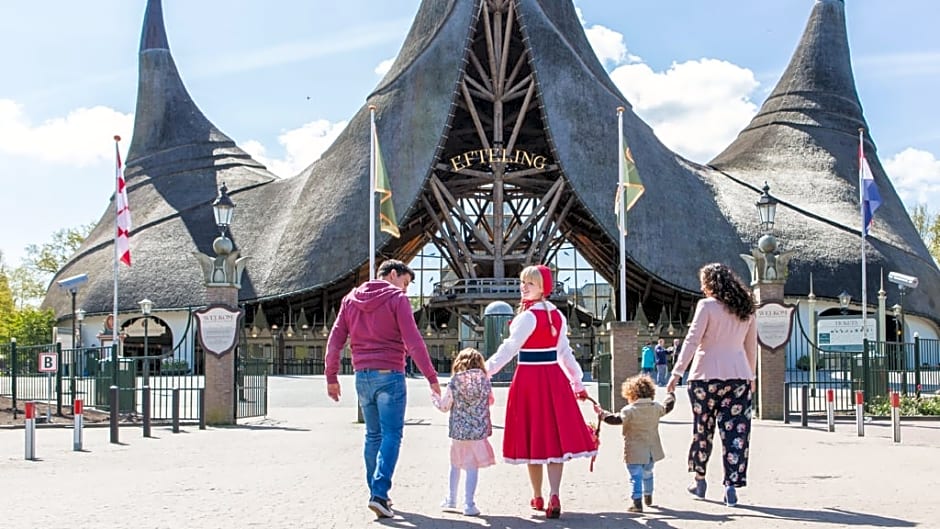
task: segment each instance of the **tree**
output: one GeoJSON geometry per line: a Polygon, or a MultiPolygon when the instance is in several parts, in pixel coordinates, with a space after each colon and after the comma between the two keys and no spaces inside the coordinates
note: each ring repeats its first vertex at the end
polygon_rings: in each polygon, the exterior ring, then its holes
{"type": "Polygon", "coordinates": [[[11,335],[10,330],[15,315],[13,297],[8,282],[7,274],[0,263],[0,337],[1,343],[7,343],[11,335]]]}
{"type": "Polygon", "coordinates": [[[911,213],[911,219],[917,231],[923,240],[935,262],[940,262],[940,215],[928,210],[925,204],[917,204],[911,213]]]}
{"type": "Polygon", "coordinates": [[[14,304],[17,309],[21,309],[39,300],[45,295],[46,289],[45,282],[40,279],[39,275],[24,266],[20,266],[12,270],[7,277],[14,304]]]}
{"type": "Polygon", "coordinates": [[[24,261],[25,266],[30,270],[51,275],[54,274],[66,264],[71,256],[76,252],[94,227],[94,224],[87,224],[74,228],[69,228],[58,230],[53,234],[51,242],[40,245],[30,245],[26,247],[27,256],[24,261]]]}
{"type": "Polygon", "coordinates": [[[9,331],[9,336],[17,338],[17,346],[25,346],[49,344],[53,342],[53,334],[52,330],[56,322],[53,310],[39,310],[30,306],[14,312],[9,331]]]}
{"type": "Polygon", "coordinates": [[[30,245],[26,247],[26,255],[22,265],[6,273],[9,286],[12,292],[15,306],[19,308],[38,305],[47,290],[51,277],[62,268],[75,253],[93,228],[94,224],[87,224],[74,228],[62,229],[54,233],[51,242],[38,245],[30,245]]]}

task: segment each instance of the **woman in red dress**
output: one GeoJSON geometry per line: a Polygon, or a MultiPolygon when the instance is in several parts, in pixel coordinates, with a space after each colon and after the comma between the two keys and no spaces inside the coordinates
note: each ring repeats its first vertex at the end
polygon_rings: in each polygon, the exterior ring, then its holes
{"type": "Polygon", "coordinates": [[[510,334],[486,364],[486,371],[492,376],[518,354],[518,365],[509,389],[503,444],[503,458],[510,464],[527,464],[533,495],[530,505],[535,510],[545,510],[547,518],[558,518],[561,512],[559,494],[564,462],[572,458],[591,457],[597,452],[591,430],[587,427],[575,398],[586,398],[587,394],[581,381],[583,373],[573,354],[566,335],[567,328],[566,317],[546,299],[553,285],[551,271],[543,265],[525,267],[520,275],[522,300],[517,315],[509,325],[510,334]],[[550,490],[549,503],[545,504],[541,494],[543,475],[542,465],[546,465],[550,490]]]}

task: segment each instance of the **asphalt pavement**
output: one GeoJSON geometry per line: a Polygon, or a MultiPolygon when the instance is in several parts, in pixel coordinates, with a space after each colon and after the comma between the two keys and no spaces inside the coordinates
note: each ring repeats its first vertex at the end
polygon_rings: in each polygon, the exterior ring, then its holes
{"type": "MultiPolygon", "coordinates": [[[[243,420],[238,426],[201,430],[187,425],[178,435],[163,427],[153,428],[153,438],[143,438],[140,426],[121,427],[119,444],[110,444],[108,428],[85,428],[83,452],[73,452],[71,428],[38,428],[35,461],[26,461],[23,429],[0,429],[0,527],[7,528],[347,528],[351,527],[438,528],[700,528],[729,527],[796,528],[940,527],[940,421],[903,422],[901,443],[893,442],[890,422],[867,423],[865,437],[858,437],[854,423],[840,422],[832,434],[819,422],[805,428],[774,421],[754,421],[748,487],[739,490],[739,506],[727,507],[722,502],[720,453],[709,464],[707,499],[697,501],[685,489],[691,477],[686,470],[691,415],[686,394],[680,390],[676,410],[660,424],[666,458],[655,466],[655,505],[642,514],[627,513],[629,482],[621,461],[622,445],[618,427],[603,425],[600,450],[593,473],[584,459],[567,463],[561,493],[562,517],[552,521],[527,507],[530,494],[524,467],[501,463],[481,471],[477,494],[478,518],[439,510],[447,485],[448,459],[447,416],[431,406],[426,381],[410,378],[405,437],[392,491],[396,517],[379,521],[369,509],[361,456],[363,428],[356,420],[353,377],[341,377],[343,397],[339,404],[328,400],[323,376],[271,377],[268,417],[243,420]]],[[[499,455],[507,388],[497,388],[492,442],[499,455]]],[[[593,412],[584,404],[585,419],[590,420],[593,412]]]]}

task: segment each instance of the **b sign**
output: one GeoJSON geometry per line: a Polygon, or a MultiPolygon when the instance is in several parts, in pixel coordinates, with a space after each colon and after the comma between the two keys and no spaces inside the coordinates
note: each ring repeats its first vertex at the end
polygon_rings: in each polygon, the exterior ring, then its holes
{"type": "Polygon", "coordinates": [[[38,372],[53,373],[57,371],[57,354],[53,352],[41,352],[38,356],[38,372]]]}

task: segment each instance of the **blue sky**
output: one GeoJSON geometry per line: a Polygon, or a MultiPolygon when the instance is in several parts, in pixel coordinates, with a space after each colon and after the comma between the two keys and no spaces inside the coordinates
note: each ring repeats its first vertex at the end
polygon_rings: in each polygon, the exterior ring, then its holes
{"type": "MultiPolygon", "coordinates": [[[[2,2],[0,6],[0,169],[2,175],[0,247],[6,265],[18,265],[27,244],[47,242],[55,230],[98,221],[108,207],[113,185],[113,134],[123,135],[122,152],[129,146],[136,98],[137,52],[145,0],[95,0],[87,2],[2,2]]],[[[170,48],[190,94],[210,120],[280,176],[291,177],[321,154],[362,103],[399,50],[420,2],[416,0],[272,1],[233,0],[163,1],[170,48]]],[[[576,0],[583,23],[599,57],[636,110],[666,144],[690,159],[703,163],[722,150],[749,121],[781,75],[805,27],[814,0],[755,2],[723,0],[576,0]]],[[[935,0],[898,0],[891,2],[849,0],[845,8],[857,87],[881,160],[907,206],[925,201],[934,212],[940,207],[940,110],[934,90],[940,85],[940,39],[935,26],[940,10],[935,0]]]]}

